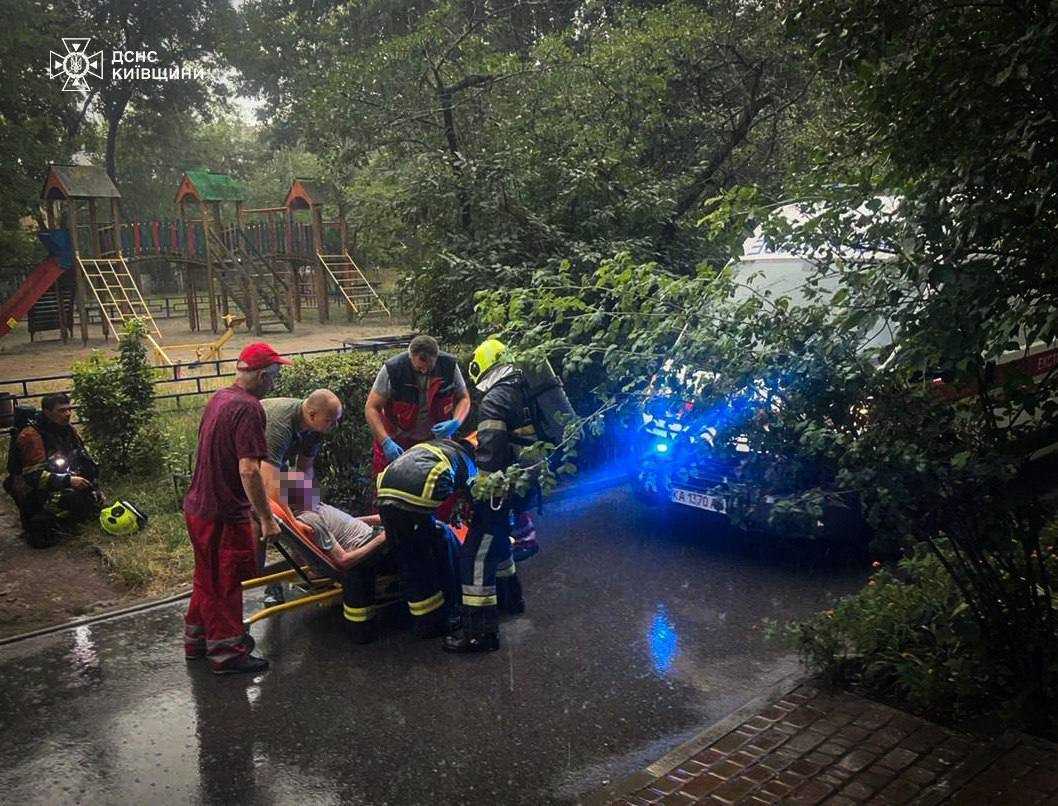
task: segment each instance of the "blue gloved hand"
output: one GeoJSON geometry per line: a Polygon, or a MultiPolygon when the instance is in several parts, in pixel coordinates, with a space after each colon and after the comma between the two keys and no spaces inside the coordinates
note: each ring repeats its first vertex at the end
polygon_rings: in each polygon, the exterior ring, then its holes
{"type": "Polygon", "coordinates": [[[439,439],[444,439],[449,438],[456,433],[461,425],[460,421],[456,419],[449,419],[435,424],[431,429],[435,437],[439,439]]]}
{"type": "Polygon", "coordinates": [[[392,462],[404,453],[404,449],[390,437],[387,437],[381,445],[382,450],[387,460],[392,462]]]}

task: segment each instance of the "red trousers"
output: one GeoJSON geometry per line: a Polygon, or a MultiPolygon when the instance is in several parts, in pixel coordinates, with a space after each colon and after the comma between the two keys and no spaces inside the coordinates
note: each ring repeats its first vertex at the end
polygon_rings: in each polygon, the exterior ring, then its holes
{"type": "Polygon", "coordinates": [[[192,595],[185,621],[185,653],[190,656],[206,655],[214,668],[224,667],[249,651],[244,638],[242,582],[257,575],[256,550],[252,522],[227,523],[197,518],[185,513],[185,521],[194,552],[195,564],[192,595]]]}

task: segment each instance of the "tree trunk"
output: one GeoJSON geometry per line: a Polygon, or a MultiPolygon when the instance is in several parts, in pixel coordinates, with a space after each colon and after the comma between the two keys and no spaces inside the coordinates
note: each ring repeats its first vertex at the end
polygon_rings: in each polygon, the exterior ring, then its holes
{"type": "Polygon", "coordinates": [[[98,88],[92,89],[81,105],[80,111],[76,113],[71,113],[64,116],[64,120],[67,137],[70,143],[77,139],[87,115],[88,110],[93,100],[98,92],[98,88]]]}
{"type": "Polygon", "coordinates": [[[107,125],[105,159],[105,167],[108,175],[115,184],[117,180],[116,163],[116,155],[117,139],[120,123],[129,102],[129,98],[126,94],[107,103],[105,107],[107,125]]]}
{"type": "Polygon", "coordinates": [[[679,221],[699,200],[712,183],[716,173],[730,158],[736,149],[747,139],[759,115],[774,100],[770,95],[758,96],[762,76],[763,68],[759,65],[755,70],[748,97],[726,142],[716,149],[705,164],[692,174],[693,178],[690,184],[677,201],[673,214],[663,226],[663,243],[671,244],[675,239],[679,221]]]}
{"type": "Polygon", "coordinates": [[[445,86],[439,82],[437,90],[440,107],[443,119],[443,127],[449,152],[451,164],[457,184],[457,195],[461,228],[465,233],[470,234],[472,229],[472,217],[470,199],[466,190],[462,183],[462,157],[460,153],[460,146],[456,130],[452,108],[453,93],[451,88],[445,86]]]}

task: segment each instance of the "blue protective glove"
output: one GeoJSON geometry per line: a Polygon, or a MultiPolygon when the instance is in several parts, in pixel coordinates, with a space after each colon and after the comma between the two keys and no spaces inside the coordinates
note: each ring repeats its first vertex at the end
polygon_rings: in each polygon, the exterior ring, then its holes
{"type": "Polygon", "coordinates": [[[387,437],[381,445],[382,450],[386,458],[390,462],[392,462],[404,453],[404,449],[390,437],[387,437]]]}
{"type": "Polygon", "coordinates": [[[444,439],[449,438],[456,433],[461,425],[460,421],[456,419],[449,419],[435,424],[431,429],[435,437],[439,439],[444,439]]]}

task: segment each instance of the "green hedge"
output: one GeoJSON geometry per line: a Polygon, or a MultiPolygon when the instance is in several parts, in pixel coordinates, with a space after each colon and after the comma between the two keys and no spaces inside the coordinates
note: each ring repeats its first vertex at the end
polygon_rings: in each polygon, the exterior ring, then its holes
{"type": "Polygon", "coordinates": [[[146,329],[142,320],[134,319],[125,323],[119,344],[119,353],[116,358],[95,350],[86,359],[73,363],[73,396],[78,406],[78,417],[82,424],[87,444],[106,475],[126,475],[156,466],[162,441],[156,424],[151,368],[145,343],[146,329]]]}
{"type": "MultiPolygon", "coordinates": [[[[866,587],[840,600],[835,607],[807,620],[785,625],[768,622],[768,632],[798,649],[807,667],[839,687],[852,688],[870,697],[910,709],[933,720],[955,725],[971,722],[1021,730],[1032,726],[1034,705],[1019,674],[1002,652],[990,651],[969,605],[941,561],[922,546],[890,569],[877,562],[866,587]]],[[[1058,573],[1058,521],[1046,528],[1041,538],[1047,572],[1052,577],[1058,573]]],[[[1001,580],[1001,585],[1024,585],[1025,572],[1015,568],[1013,574],[1001,580]]],[[[1051,679],[1058,679],[1058,668],[1054,668],[1051,679]]]]}
{"type": "Polygon", "coordinates": [[[367,395],[382,363],[398,351],[371,354],[353,353],[306,359],[299,358],[281,372],[273,396],[304,397],[317,388],[329,388],[341,399],[344,411],[342,420],[336,429],[325,436],[320,453],[315,461],[316,473],[323,500],[353,513],[366,512],[373,497],[371,467],[372,436],[362,414],[367,395]]]}

